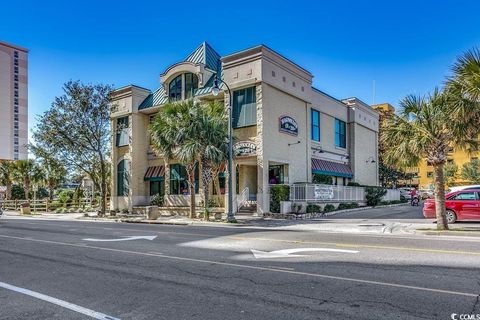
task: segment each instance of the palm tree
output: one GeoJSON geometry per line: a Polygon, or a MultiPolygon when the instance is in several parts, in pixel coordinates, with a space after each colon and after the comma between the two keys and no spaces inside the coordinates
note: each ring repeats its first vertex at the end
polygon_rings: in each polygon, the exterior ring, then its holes
{"type": "Polygon", "coordinates": [[[382,142],[393,146],[386,151],[385,156],[387,163],[404,167],[417,166],[424,157],[434,168],[434,180],[437,229],[442,230],[448,229],[445,204],[445,193],[444,168],[450,147],[469,149],[474,149],[478,147],[477,135],[473,129],[476,125],[475,120],[471,118],[459,116],[463,111],[464,106],[458,104],[456,98],[449,92],[442,92],[437,89],[428,97],[420,97],[412,95],[408,96],[401,101],[400,113],[386,120],[383,128],[382,142]]]}
{"type": "Polygon", "coordinates": [[[199,161],[201,164],[202,180],[204,187],[205,218],[208,219],[208,210],[209,188],[215,170],[226,158],[225,154],[227,142],[227,121],[224,106],[218,102],[204,103],[197,103],[192,100],[166,104],[154,119],[150,126],[153,146],[156,152],[164,158],[167,165],[170,159],[177,159],[186,167],[190,192],[190,217],[193,218],[195,214],[195,171],[199,161]]]}
{"type": "Polygon", "coordinates": [[[29,200],[29,193],[30,187],[32,183],[39,184],[42,182],[44,177],[43,172],[40,167],[36,165],[34,161],[30,159],[26,160],[19,160],[15,162],[14,171],[14,180],[18,183],[22,184],[24,191],[26,200],[29,200]]]}
{"type": "Polygon", "coordinates": [[[11,193],[12,189],[13,179],[14,163],[12,162],[7,161],[4,161],[0,162],[0,185],[4,185],[6,188],[6,200],[9,200],[11,197],[11,193]]]}
{"type": "Polygon", "coordinates": [[[37,160],[39,160],[44,172],[45,176],[45,183],[48,190],[49,196],[49,200],[53,200],[53,195],[55,190],[61,183],[65,181],[67,173],[65,168],[62,164],[62,162],[55,158],[55,156],[47,151],[47,150],[39,146],[30,145],[30,148],[35,155],[37,160]]]}
{"type": "Polygon", "coordinates": [[[226,160],[226,154],[228,143],[228,119],[223,105],[217,102],[212,102],[201,106],[201,115],[198,120],[198,126],[199,132],[198,136],[201,147],[201,151],[200,156],[202,172],[202,180],[204,189],[205,220],[209,219],[209,191],[211,180],[217,176],[219,166],[226,160]]]}
{"type": "Polygon", "coordinates": [[[479,116],[480,110],[478,104],[480,104],[480,51],[477,47],[465,52],[465,53],[457,59],[456,63],[452,66],[453,75],[448,79],[447,88],[457,94],[458,101],[468,102],[471,104],[475,104],[474,108],[466,108],[466,111],[473,112],[474,116],[479,116]]]}
{"type": "Polygon", "coordinates": [[[166,168],[171,159],[178,159],[185,167],[187,172],[190,197],[190,218],[194,218],[196,209],[195,202],[195,170],[199,159],[200,147],[195,138],[196,129],[195,131],[196,104],[191,100],[177,102],[172,102],[165,104],[150,125],[149,130],[152,137],[152,142],[153,148],[159,156],[163,157],[165,162],[166,168]]]}

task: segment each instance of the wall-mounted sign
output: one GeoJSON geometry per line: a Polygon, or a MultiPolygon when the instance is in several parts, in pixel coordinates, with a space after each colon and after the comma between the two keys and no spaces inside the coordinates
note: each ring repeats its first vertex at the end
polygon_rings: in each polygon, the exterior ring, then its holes
{"type": "Polygon", "coordinates": [[[248,141],[242,141],[234,144],[233,149],[233,153],[235,157],[241,157],[252,156],[256,155],[256,144],[252,142],[248,141]]]}
{"type": "Polygon", "coordinates": [[[315,185],[314,190],[314,199],[317,200],[330,200],[334,198],[334,194],[333,187],[325,185],[315,185]]]}
{"type": "Polygon", "coordinates": [[[293,135],[298,135],[298,125],[294,118],[293,118],[289,116],[281,116],[279,119],[279,130],[282,132],[293,135]]]}

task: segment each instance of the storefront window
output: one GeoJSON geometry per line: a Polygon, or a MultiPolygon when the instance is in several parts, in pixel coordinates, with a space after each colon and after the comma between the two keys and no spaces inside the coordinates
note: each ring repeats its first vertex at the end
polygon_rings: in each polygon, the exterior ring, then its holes
{"type": "Polygon", "coordinates": [[[273,165],[269,166],[269,184],[283,184],[284,182],[284,165],[273,165]]]}
{"type": "Polygon", "coordinates": [[[164,196],[165,192],[165,184],[164,180],[160,180],[162,181],[150,181],[150,196],[153,196],[159,194],[162,196],[164,196]]]}
{"type": "Polygon", "coordinates": [[[236,128],[254,125],[256,125],[256,88],[254,87],[233,91],[233,127],[236,128]]]}
{"type": "MultiPolygon", "coordinates": [[[[170,195],[189,195],[188,176],[186,170],[184,166],[180,164],[171,164],[170,167],[170,195]]],[[[198,166],[196,166],[195,175],[195,193],[199,193],[199,173],[198,166]]]]}

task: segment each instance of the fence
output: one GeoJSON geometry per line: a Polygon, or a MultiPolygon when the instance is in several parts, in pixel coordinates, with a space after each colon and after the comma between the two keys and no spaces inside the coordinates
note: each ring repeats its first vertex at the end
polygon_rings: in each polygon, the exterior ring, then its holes
{"type": "MultiPolygon", "coordinates": [[[[33,211],[40,211],[47,212],[52,211],[58,208],[69,208],[74,207],[81,208],[97,206],[99,201],[95,200],[92,200],[84,198],[76,201],[71,200],[64,204],[56,200],[52,201],[48,199],[36,200],[5,200],[0,203],[4,210],[13,211],[19,211],[22,204],[28,202],[30,206],[33,211]]],[[[109,201],[107,197],[107,205],[109,201]]]]}
{"type": "Polygon", "coordinates": [[[357,187],[315,184],[296,184],[290,186],[290,201],[305,202],[353,202],[364,201],[365,197],[365,193],[364,188],[357,187]]]}
{"type": "MultiPolygon", "coordinates": [[[[290,186],[290,201],[299,202],[361,202],[365,201],[365,188],[361,187],[331,185],[315,184],[295,184],[290,186]]],[[[387,194],[383,197],[383,201],[400,200],[400,190],[392,190],[388,189],[387,194]]]]}

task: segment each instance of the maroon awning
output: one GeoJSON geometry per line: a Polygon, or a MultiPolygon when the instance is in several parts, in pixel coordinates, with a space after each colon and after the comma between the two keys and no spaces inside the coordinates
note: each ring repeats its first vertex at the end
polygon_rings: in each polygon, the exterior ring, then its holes
{"type": "Polygon", "coordinates": [[[327,175],[332,176],[339,176],[343,177],[352,178],[353,174],[351,169],[349,165],[325,160],[312,158],[311,160],[312,166],[312,172],[314,173],[327,175]]]}

